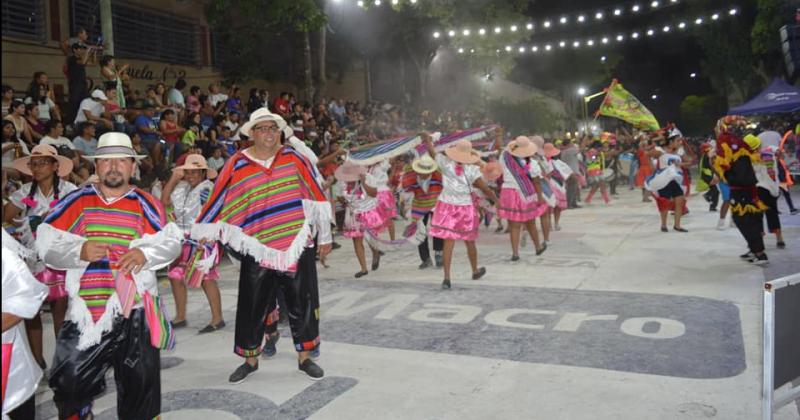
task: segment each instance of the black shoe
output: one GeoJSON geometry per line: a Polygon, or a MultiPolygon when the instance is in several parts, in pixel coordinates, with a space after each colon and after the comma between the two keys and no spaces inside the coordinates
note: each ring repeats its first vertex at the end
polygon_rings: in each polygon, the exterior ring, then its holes
{"type": "Polygon", "coordinates": [[[515,262],[519,260],[521,258],[517,255],[513,255],[510,260],[511,262],[515,262]]]}
{"type": "Polygon", "coordinates": [[[709,210],[711,212],[717,212],[717,208],[715,207],[710,207],[709,210]]]}
{"type": "Polygon", "coordinates": [[[441,285],[441,288],[444,290],[450,290],[451,288],[451,283],[449,279],[444,279],[441,285]]]}
{"type": "Polygon", "coordinates": [[[178,329],[183,328],[188,326],[188,324],[186,320],[184,320],[177,322],[173,322],[171,321],[172,328],[174,329],[178,329]]]}
{"type": "Polygon", "coordinates": [[[223,328],[227,325],[225,323],[224,320],[217,323],[219,324],[214,325],[210,324],[205,327],[198,332],[200,334],[204,334],[213,332],[223,328]]]}
{"type": "Polygon", "coordinates": [[[332,250],[335,250],[341,248],[341,246],[340,244],[336,242],[332,242],[331,246],[332,250]]]}
{"type": "Polygon", "coordinates": [[[751,263],[755,265],[762,266],[768,265],[769,261],[767,255],[763,253],[759,255],[756,255],[748,261],[751,263]]]}
{"type": "Polygon", "coordinates": [[[472,278],[473,280],[477,280],[484,276],[486,274],[486,270],[485,267],[480,267],[477,272],[473,273],[472,278]]]}
{"type": "Polygon", "coordinates": [[[780,249],[784,249],[786,246],[785,242],[781,241],[779,242],[777,242],[776,247],[780,249]]]}
{"type": "Polygon", "coordinates": [[[793,215],[799,214],[797,213],[800,212],[800,210],[796,209],[792,209],[791,211],[790,209],[790,214],[793,215]]]}
{"type": "Polygon", "coordinates": [[[239,384],[243,382],[248,376],[258,370],[258,364],[252,366],[246,362],[241,365],[230,375],[229,380],[230,384],[239,384]]]}
{"type": "Polygon", "coordinates": [[[749,260],[755,257],[755,255],[752,251],[748,251],[748,252],[739,256],[741,259],[745,260],[749,260]]]}
{"type": "Polygon", "coordinates": [[[441,251],[436,251],[435,254],[434,258],[436,267],[442,267],[443,265],[443,256],[441,251]]]}
{"type": "Polygon", "coordinates": [[[372,265],[371,267],[372,271],[376,271],[379,267],[380,261],[380,257],[377,257],[379,258],[373,260],[372,265]]]}
{"type": "Polygon", "coordinates": [[[354,277],[357,278],[363,277],[364,276],[368,274],[368,272],[366,271],[361,271],[356,273],[355,273],[354,277]]]}
{"type": "Polygon", "coordinates": [[[277,332],[273,335],[269,335],[266,339],[262,352],[262,357],[267,359],[275,356],[277,352],[276,345],[279,340],[280,336],[279,332],[277,332]]]}
{"type": "Polygon", "coordinates": [[[298,364],[298,368],[301,372],[305,374],[311,379],[316,381],[321,380],[324,376],[324,372],[322,368],[309,358],[298,364]]]}
{"type": "Polygon", "coordinates": [[[547,245],[545,242],[540,249],[536,251],[536,256],[539,256],[544,253],[547,249],[547,245]]]}
{"type": "Polygon", "coordinates": [[[689,231],[683,228],[677,227],[673,227],[673,231],[674,230],[678,232],[686,233],[689,231]]]}
{"type": "Polygon", "coordinates": [[[663,232],[667,233],[669,231],[667,227],[663,226],[661,228],[661,232],[663,232]]]}
{"type": "Polygon", "coordinates": [[[432,266],[433,264],[431,260],[429,259],[427,259],[420,264],[418,268],[421,270],[432,266]]]}

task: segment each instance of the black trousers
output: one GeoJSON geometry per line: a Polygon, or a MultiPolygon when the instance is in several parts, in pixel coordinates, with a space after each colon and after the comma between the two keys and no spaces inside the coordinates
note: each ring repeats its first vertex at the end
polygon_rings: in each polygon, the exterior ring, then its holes
{"type": "Polygon", "coordinates": [[[575,176],[570,176],[566,181],[566,192],[568,204],[568,207],[573,208],[576,206],[580,195],[580,188],[578,180],[575,176]]]}
{"type": "Polygon", "coordinates": [[[790,191],[786,188],[780,188],[780,191],[784,198],[790,211],[794,211],[795,209],[792,198],[791,197],[790,191]]]}
{"type": "Polygon", "coordinates": [[[767,222],[768,232],[773,233],[777,230],[781,229],[780,219],[778,213],[778,207],[777,197],[773,197],[768,190],[758,187],[758,193],[759,197],[769,208],[764,213],[767,222]]]}
{"type": "Polygon", "coordinates": [[[244,256],[241,266],[236,320],[234,352],[243,357],[254,357],[261,354],[268,312],[274,311],[277,291],[281,289],[285,297],[286,305],[284,309],[288,316],[295,348],[298,352],[312,350],[319,342],[319,298],[315,256],[316,248],[307,248],[302,254],[298,262],[296,274],[281,272],[260,266],[251,256],[244,256]]]}
{"type": "Polygon", "coordinates": [[[29,399],[8,413],[9,418],[12,420],[32,420],[36,418],[35,401],[35,395],[32,395],[29,399]]]}
{"type": "Polygon", "coordinates": [[[146,324],[144,310],[140,308],[132,311],[129,319],[118,317],[114,322],[112,330],[103,335],[101,342],[85,350],[77,350],[80,333],[75,323],[66,321],[59,333],[49,383],[54,393],[54,401],[58,409],[60,419],[65,419],[79,412],[92,403],[93,399],[104,392],[106,388],[105,374],[109,368],[113,366],[117,392],[117,413],[119,419],[144,420],[160,415],[161,405],[160,378],[160,352],[150,344],[149,329],[146,324]]]}
{"type": "MultiPolygon", "coordinates": [[[[731,210],[732,218],[736,226],[746,241],[751,252],[756,253],[764,252],[764,245],[762,233],[763,229],[762,212],[738,214],[738,212],[731,210]]],[[[751,204],[755,205],[751,190],[745,190],[731,189],[731,206],[751,204]]]]}
{"type": "Polygon", "coordinates": [[[718,205],[720,193],[717,185],[710,185],[708,191],[704,194],[704,198],[709,202],[711,208],[716,209],[718,205]]]}
{"type": "MultiPolygon", "coordinates": [[[[426,237],[424,241],[418,246],[419,255],[423,263],[424,262],[430,260],[430,253],[429,249],[428,238],[426,237]]],[[[433,247],[434,251],[442,251],[444,244],[444,240],[440,238],[434,237],[433,240],[433,247]]],[[[423,223],[427,226],[429,221],[432,217],[432,212],[428,212],[423,219],[423,223]]]]}

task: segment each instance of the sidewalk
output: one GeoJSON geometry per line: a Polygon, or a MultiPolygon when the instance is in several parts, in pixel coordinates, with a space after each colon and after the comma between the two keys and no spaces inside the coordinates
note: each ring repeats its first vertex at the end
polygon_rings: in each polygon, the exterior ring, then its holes
{"type": "MultiPolygon", "coordinates": [[[[494,233],[494,226],[482,229],[478,242],[479,264],[487,267],[485,278],[472,281],[464,246],[456,245],[452,291],[440,291],[441,269],[418,270],[419,259],[414,249],[385,255],[379,270],[359,279],[352,278],[358,267],[350,241],[338,237],[342,247],[329,257],[327,270],[318,264],[322,305],[322,355],[318,363],[326,370],[326,379],[315,383],[298,374],[289,328],[282,326],[277,356],[260,362],[260,370],[240,385],[228,385],[227,377],[242,360],[232,353],[238,273],[234,265],[224,264],[221,283],[227,328],[210,335],[195,334],[211,319],[202,290],[190,290],[189,327],[178,331],[178,349],[162,353],[163,419],[263,419],[268,418],[377,419],[753,419],[760,418],[761,366],[761,292],[764,281],[800,271],[800,216],[789,216],[784,200],[780,200],[787,249],[776,250],[774,235],[765,239],[771,264],[763,270],[737,258],[747,249],[736,228],[716,231],[717,214],[710,213],[702,197],[692,196],[683,225],[690,233],[660,233],[656,205],[640,203],[640,193],[620,187],[621,196],[606,207],[599,198],[592,205],[563,213],[560,232],[552,232],[547,252],[536,258],[530,239],[521,252],[522,261],[511,263],[508,236],[494,233]]],[[[115,392],[111,375],[107,394],[95,402],[97,419],[114,419],[115,392]]],[[[42,386],[37,398],[41,419],[53,418],[52,392],[42,386]]],[[[783,408],[775,418],[783,420],[800,418],[795,404],[783,408]]],[[[161,294],[173,310],[168,282],[161,282],[161,294]]],[[[53,340],[46,326],[46,349],[53,350],[53,340]]]]}

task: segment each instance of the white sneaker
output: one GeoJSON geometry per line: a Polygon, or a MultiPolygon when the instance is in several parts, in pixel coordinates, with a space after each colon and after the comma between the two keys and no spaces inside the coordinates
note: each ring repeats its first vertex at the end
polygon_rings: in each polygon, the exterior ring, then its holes
{"type": "Polygon", "coordinates": [[[729,223],[729,227],[733,227],[731,228],[735,227],[735,224],[732,218],[731,218],[729,223]]]}
{"type": "Polygon", "coordinates": [[[717,226],[717,230],[718,230],[722,231],[726,229],[726,223],[725,219],[719,219],[717,226]]]}

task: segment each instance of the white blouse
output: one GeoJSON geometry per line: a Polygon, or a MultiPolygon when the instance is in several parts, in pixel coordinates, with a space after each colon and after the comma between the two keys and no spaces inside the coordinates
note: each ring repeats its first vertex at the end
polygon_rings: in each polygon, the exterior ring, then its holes
{"type": "Polygon", "coordinates": [[[348,193],[347,190],[347,182],[336,182],[336,197],[343,197],[348,206],[348,210],[352,209],[353,215],[367,212],[373,210],[378,204],[378,199],[367,194],[362,185],[358,182],[354,189],[348,193]]]}
{"type": "Polygon", "coordinates": [[[193,189],[187,181],[180,181],[171,194],[171,199],[175,218],[175,222],[184,232],[188,233],[191,227],[199,215],[214,186],[213,182],[208,180],[204,180],[193,189]]]}
{"type": "Polygon", "coordinates": [[[391,167],[388,160],[384,160],[379,163],[371,166],[367,169],[366,184],[381,191],[389,190],[388,184],[389,182],[388,171],[391,167]]]}
{"type": "Polygon", "coordinates": [[[438,200],[448,204],[457,205],[473,205],[472,195],[474,182],[481,177],[480,169],[477,165],[465,164],[461,164],[464,172],[460,175],[456,175],[456,168],[459,164],[447,157],[446,155],[440,153],[436,155],[436,161],[442,173],[443,183],[443,190],[439,196],[438,200]]]}
{"type": "MultiPolygon", "coordinates": [[[[51,209],[50,204],[54,199],[54,190],[52,190],[49,196],[44,196],[38,186],[33,198],[36,202],[36,206],[31,210],[23,201],[29,194],[31,189],[32,183],[26,183],[18,190],[13,193],[9,198],[10,202],[16,207],[24,211],[21,213],[25,216],[37,216],[44,217],[51,209]]],[[[71,192],[77,189],[77,186],[67,181],[59,179],[59,199],[61,199],[71,192]]]]}
{"type": "MultiPolygon", "coordinates": [[[[2,312],[11,314],[26,319],[32,318],[37,314],[42,303],[47,296],[48,288],[33,277],[19,255],[12,250],[12,245],[17,242],[3,230],[2,235],[2,312]]],[[[26,337],[24,322],[20,322],[8,330],[2,333],[2,344],[13,343],[3,406],[4,415],[20,405],[33,395],[37,388],[42,372],[32,355],[26,337]]]]}
{"type": "MultiPolygon", "coordinates": [[[[503,168],[503,181],[502,188],[507,189],[512,189],[518,191],[522,190],[513,174],[511,168],[508,167],[505,161],[505,157],[501,157],[500,161],[503,168]]],[[[532,179],[538,177],[542,176],[540,165],[531,157],[529,164],[529,175],[532,179]]]]}

